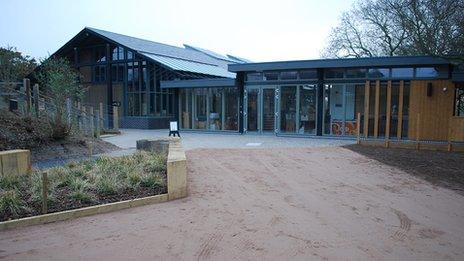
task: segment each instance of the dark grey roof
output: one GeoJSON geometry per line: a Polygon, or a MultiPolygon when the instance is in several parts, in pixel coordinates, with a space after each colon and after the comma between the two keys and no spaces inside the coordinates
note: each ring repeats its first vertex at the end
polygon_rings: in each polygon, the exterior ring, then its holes
{"type": "Polygon", "coordinates": [[[233,72],[246,71],[282,70],[301,69],[324,68],[335,68],[358,67],[371,67],[406,66],[429,65],[434,65],[451,64],[447,59],[428,56],[397,56],[395,57],[386,57],[364,58],[329,59],[308,60],[288,61],[269,62],[257,63],[231,64],[229,66],[229,71],[233,72]]]}
{"type": "Polygon", "coordinates": [[[184,44],[184,47],[187,49],[194,50],[200,52],[201,52],[216,59],[225,60],[223,61],[229,62],[236,63],[236,61],[225,56],[209,50],[203,48],[197,47],[190,45],[184,44]]]}
{"type": "Polygon", "coordinates": [[[227,54],[227,57],[236,61],[239,63],[252,63],[252,61],[241,57],[231,55],[227,54]]]}
{"type": "Polygon", "coordinates": [[[213,57],[197,50],[178,47],[129,36],[98,29],[86,27],[86,29],[101,36],[128,48],[129,48],[150,59],[163,64],[164,65],[173,70],[185,71],[209,75],[234,78],[235,74],[228,71],[227,67],[229,63],[235,63],[231,60],[224,60],[213,57]]]}
{"type": "Polygon", "coordinates": [[[161,81],[160,84],[161,88],[195,88],[202,87],[200,88],[209,87],[235,87],[235,79],[225,78],[214,78],[212,79],[205,79],[183,80],[161,81]]]}

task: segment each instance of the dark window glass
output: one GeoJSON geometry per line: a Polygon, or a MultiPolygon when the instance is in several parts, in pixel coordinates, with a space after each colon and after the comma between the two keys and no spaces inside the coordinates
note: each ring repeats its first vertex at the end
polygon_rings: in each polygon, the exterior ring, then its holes
{"type": "Polygon", "coordinates": [[[366,69],[347,69],[346,72],[346,77],[349,78],[365,78],[366,76],[366,69]]]}
{"type": "Polygon", "coordinates": [[[247,81],[262,81],[263,79],[263,74],[261,73],[248,73],[247,76],[247,81]]]}
{"type": "Polygon", "coordinates": [[[95,61],[99,63],[100,62],[105,62],[106,60],[106,51],[104,46],[99,46],[101,47],[96,47],[95,52],[95,61]]]}
{"type": "Polygon", "coordinates": [[[142,91],[145,91],[147,86],[148,80],[147,70],[146,67],[143,67],[142,70],[142,76],[141,74],[142,80],[141,78],[142,86],[142,91]]]}
{"type": "Polygon", "coordinates": [[[299,74],[295,71],[283,71],[285,72],[281,72],[280,77],[281,80],[293,80],[297,79],[298,75],[299,74]]]}
{"type": "Polygon", "coordinates": [[[387,68],[370,68],[368,71],[368,77],[371,78],[386,78],[390,77],[389,69],[387,68]]]}
{"type": "Polygon", "coordinates": [[[413,68],[392,68],[392,77],[395,78],[412,78],[413,76],[413,68]]]}
{"type": "Polygon", "coordinates": [[[133,59],[133,52],[131,51],[127,51],[127,58],[128,60],[133,59]]]}
{"type": "Polygon", "coordinates": [[[439,76],[439,72],[437,68],[433,67],[419,67],[421,68],[416,68],[416,77],[422,78],[426,78],[437,77],[439,76]]]}
{"type": "Polygon", "coordinates": [[[304,71],[300,71],[299,74],[299,78],[302,79],[317,79],[317,71],[315,70],[306,70],[304,71]]]}
{"type": "Polygon", "coordinates": [[[124,80],[124,65],[120,64],[118,67],[117,79],[119,82],[123,82],[124,80]]]}
{"type": "Polygon", "coordinates": [[[326,69],[325,72],[325,78],[331,78],[335,79],[340,78],[344,78],[344,70],[342,69],[326,69]]]}
{"type": "Polygon", "coordinates": [[[113,82],[117,81],[117,74],[118,70],[117,69],[117,65],[112,65],[111,68],[111,79],[113,82]]]}
{"type": "Polygon", "coordinates": [[[265,72],[264,75],[264,80],[269,81],[274,80],[278,80],[278,73],[276,72],[265,72]]]}
{"type": "Polygon", "coordinates": [[[464,86],[458,88],[456,88],[455,99],[455,116],[464,116],[464,86]]]}

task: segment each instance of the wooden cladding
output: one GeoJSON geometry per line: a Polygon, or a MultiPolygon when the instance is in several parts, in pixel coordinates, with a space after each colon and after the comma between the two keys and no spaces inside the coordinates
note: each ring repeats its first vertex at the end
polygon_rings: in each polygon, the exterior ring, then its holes
{"type": "Polygon", "coordinates": [[[414,140],[418,138],[417,136],[420,135],[420,140],[425,140],[444,141],[448,140],[449,133],[450,119],[453,115],[454,96],[455,90],[454,84],[448,80],[435,80],[431,81],[425,80],[418,80],[416,81],[411,81],[411,86],[409,108],[409,126],[408,135],[409,139],[414,140]],[[427,87],[430,83],[432,90],[432,96],[427,96],[427,87]],[[419,113],[421,117],[416,117],[419,113]]]}
{"type": "Polygon", "coordinates": [[[450,80],[415,80],[413,81],[390,81],[386,82],[374,81],[366,81],[364,93],[364,109],[362,127],[362,136],[375,138],[384,137],[388,140],[392,138],[397,139],[443,141],[450,139],[453,141],[464,141],[464,118],[458,117],[453,117],[455,85],[450,80]]]}

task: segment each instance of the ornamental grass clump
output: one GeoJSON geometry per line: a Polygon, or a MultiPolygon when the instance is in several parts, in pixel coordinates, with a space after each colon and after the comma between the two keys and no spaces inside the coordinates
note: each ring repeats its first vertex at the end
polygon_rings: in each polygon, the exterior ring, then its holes
{"type": "Polygon", "coordinates": [[[86,160],[78,162],[71,162],[61,166],[39,171],[33,171],[30,175],[14,176],[5,175],[0,177],[0,221],[15,218],[42,214],[43,192],[44,185],[41,178],[44,170],[47,174],[47,198],[48,212],[53,212],[118,201],[159,194],[167,192],[166,183],[166,171],[167,157],[164,155],[141,151],[129,156],[117,157],[103,157],[93,160],[86,160]]]}

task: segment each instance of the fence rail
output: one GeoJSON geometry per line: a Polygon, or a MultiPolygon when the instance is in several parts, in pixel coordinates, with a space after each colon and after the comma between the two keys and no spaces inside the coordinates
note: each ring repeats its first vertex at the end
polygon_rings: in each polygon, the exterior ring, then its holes
{"type": "Polygon", "coordinates": [[[29,79],[24,79],[23,82],[0,82],[0,110],[8,110],[17,113],[23,116],[36,117],[44,117],[52,120],[62,116],[61,120],[74,130],[78,131],[86,136],[99,137],[100,134],[110,130],[110,119],[114,121],[111,131],[118,131],[118,117],[117,108],[113,108],[109,109],[107,105],[100,103],[96,106],[85,104],[80,101],[74,101],[69,98],[62,104],[59,104],[52,96],[40,91],[39,84],[34,84],[31,88],[29,79]]]}

